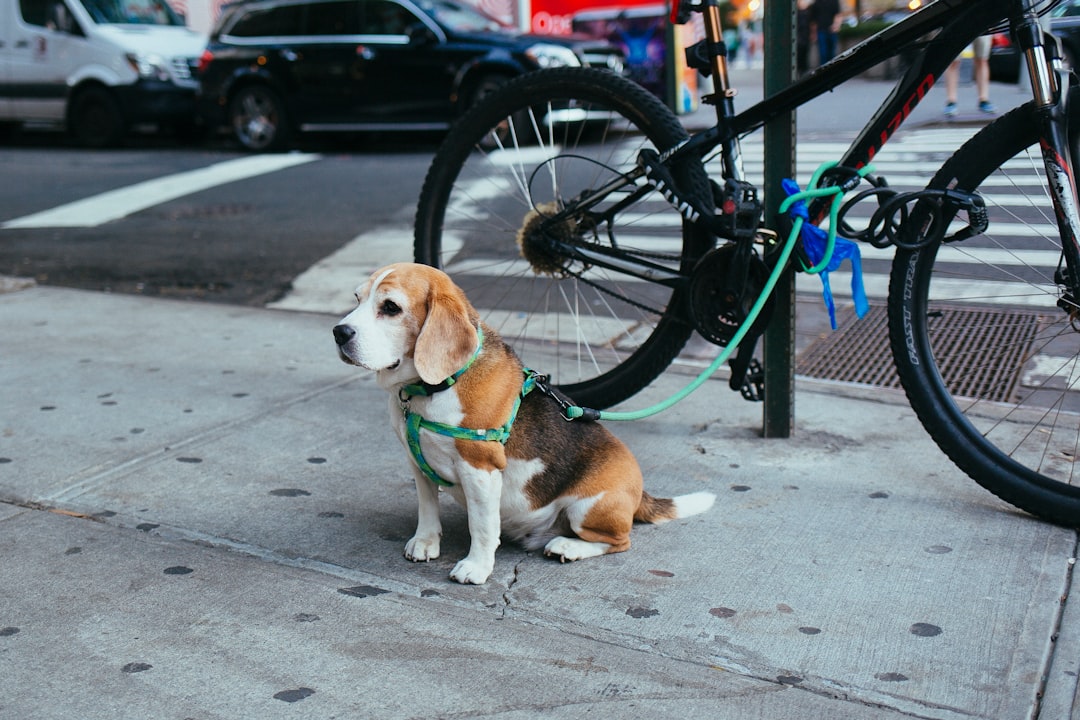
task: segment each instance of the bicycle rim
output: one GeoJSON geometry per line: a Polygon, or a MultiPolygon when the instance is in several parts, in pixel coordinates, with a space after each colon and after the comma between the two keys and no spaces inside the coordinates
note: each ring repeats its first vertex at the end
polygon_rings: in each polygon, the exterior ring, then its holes
{"type": "MultiPolygon", "coordinates": [[[[1047,189],[1033,112],[1026,105],[997,120],[961,148],[936,176],[930,187],[977,191],[986,202],[991,223],[986,233],[967,240],[896,253],[890,288],[890,334],[901,380],[923,425],[952,460],[982,486],[1013,505],[1054,522],[1075,526],[1080,522],[1080,332],[1057,305],[1060,291],[1053,278],[1062,254],[1056,218],[1047,189]]],[[[918,210],[911,221],[921,223],[918,210]]],[[[954,219],[952,230],[963,225],[954,219]]]]}
{"type": "MultiPolygon", "coordinates": [[[[466,292],[484,320],[512,345],[526,364],[552,376],[552,380],[580,403],[603,408],[631,396],[664,370],[692,332],[689,323],[682,319],[682,291],[550,251],[538,224],[590,192],[614,181],[634,168],[641,148],[665,150],[687,136],[672,112],[638,86],[601,70],[569,69],[541,72],[509,83],[486,97],[456,124],[433,161],[418,206],[415,256],[418,261],[444,268],[466,292]]],[[[615,248],[674,271],[689,270],[711,242],[706,234],[689,227],[657,191],[649,190],[611,218],[595,220],[578,213],[546,232],[587,249],[615,248]]],[[[703,168],[700,164],[676,172],[676,177],[700,194],[708,187],[703,168]]],[[[641,181],[609,195],[593,212],[603,212],[640,189],[641,181]]]]}

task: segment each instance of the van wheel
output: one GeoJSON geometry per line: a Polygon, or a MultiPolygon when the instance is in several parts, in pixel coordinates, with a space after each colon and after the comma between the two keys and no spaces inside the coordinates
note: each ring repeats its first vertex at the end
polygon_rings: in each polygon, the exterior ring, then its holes
{"type": "Polygon", "coordinates": [[[127,132],[127,126],[120,106],[113,94],[103,87],[90,87],[78,92],[72,101],[68,115],[68,130],[79,144],[85,147],[100,148],[120,145],[127,132]]]}
{"type": "Polygon", "coordinates": [[[248,85],[238,90],[229,104],[229,121],[236,138],[245,149],[256,152],[265,151],[279,151],[284,149],[289,139],[290,131],[287,115],[283,102],[278,94],[264,85],[248,85]]]}

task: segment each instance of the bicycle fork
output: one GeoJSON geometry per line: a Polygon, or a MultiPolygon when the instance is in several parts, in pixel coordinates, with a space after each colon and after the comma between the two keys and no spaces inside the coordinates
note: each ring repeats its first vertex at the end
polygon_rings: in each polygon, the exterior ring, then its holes
{"type": "Polygon", "coordinates": [[[1064,265],[1055,272],[1055,282],[1063,289],[1057,305],[1068,314],[1074,328],[1080,329],[1080,244],[1077,237],[1080,219],[1069,128],[1070,93],[1063,89],[1053,63],[1059,62],[1058,53],[1048,55],[1043,33],[1036,16],[1029,11],[1014,28],[1014,33],[1027,67],[1039,124],[1039,140],[1048,187],[1057,218],[1064,265]]]}

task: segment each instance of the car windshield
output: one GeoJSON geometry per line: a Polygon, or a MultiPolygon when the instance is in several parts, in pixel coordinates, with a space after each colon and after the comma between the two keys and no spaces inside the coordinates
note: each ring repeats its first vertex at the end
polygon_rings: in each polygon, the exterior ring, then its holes
{"type": "Polygon", "coordinates": [[[81,0],[84,6],[95,22],[102,24],[119,24],[184,26],[184,22],[171,9],[164,0],[81,0]]]}
{"type": "Polygon", "coordinates": [[[484,32],[499,31],[503,32],[512,31],[511,27],[473,8],[447,0],[420,0],[416,3],[425,13],[432,17],[441,25],[451,30],[459,32],[484,32]]]}

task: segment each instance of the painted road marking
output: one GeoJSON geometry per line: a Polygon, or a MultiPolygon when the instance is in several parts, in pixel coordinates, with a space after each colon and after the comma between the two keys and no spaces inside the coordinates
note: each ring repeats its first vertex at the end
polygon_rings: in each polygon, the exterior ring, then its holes
{"type": "Polygon", "coordinates": [[[321,155],[306,153],[250,156],[222,162],[207,167],[166,176],[138,183],[12,220],[0,224],[1,229],[19,229],[55,227],[94,227],[122,218],[150,207],[217,186],[277,171],[317,160],[321,155]]]}

